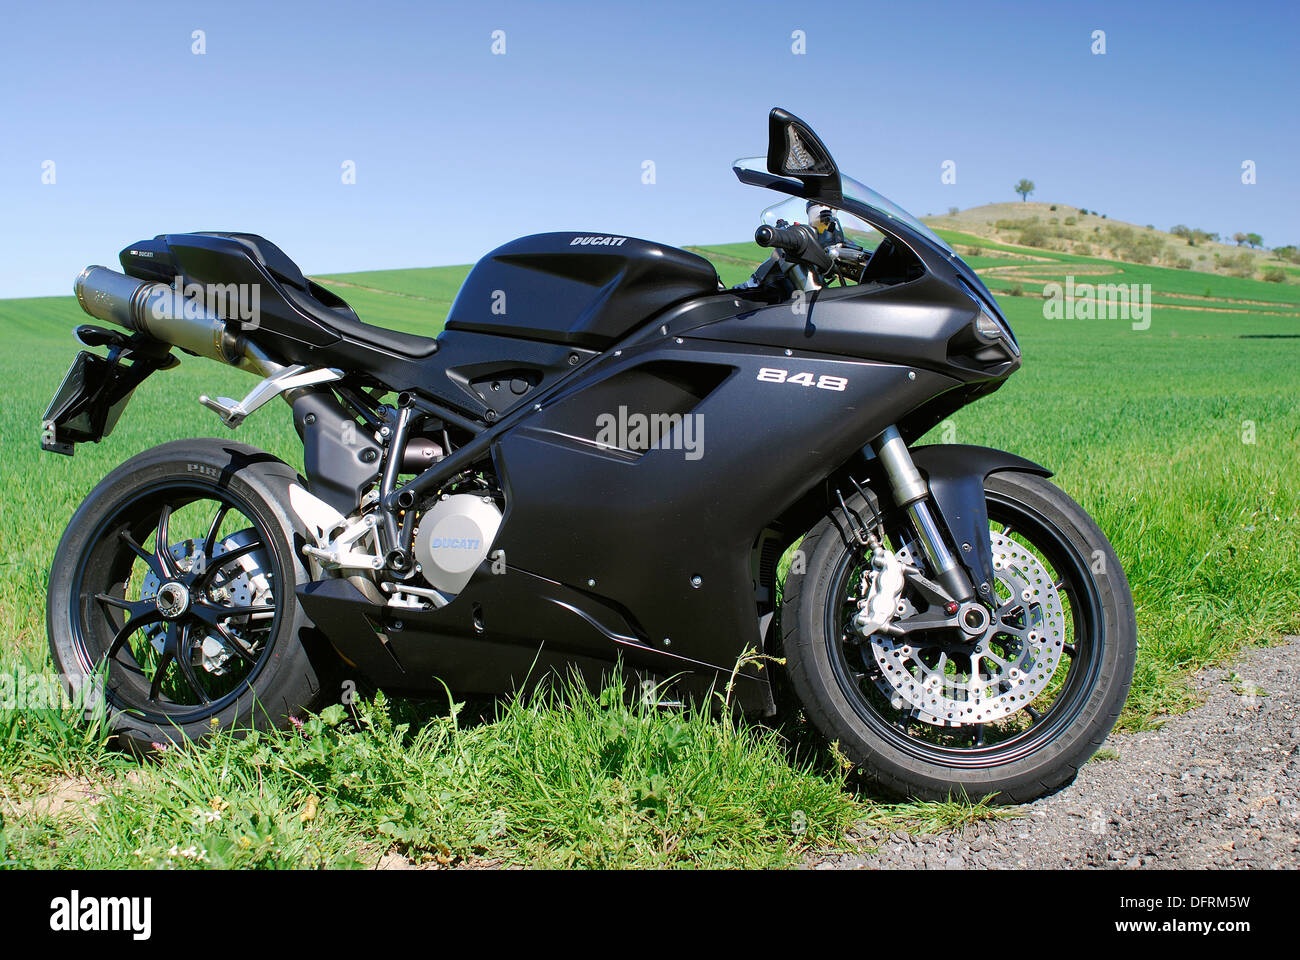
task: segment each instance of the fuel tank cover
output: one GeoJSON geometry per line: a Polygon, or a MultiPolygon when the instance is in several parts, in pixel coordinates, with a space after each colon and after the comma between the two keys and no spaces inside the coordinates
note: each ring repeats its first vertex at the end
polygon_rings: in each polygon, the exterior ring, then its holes
{"type": "Polygon", "coordinates": [[[602,234],[565,232],[525,236],[494,250],[475,265],[454,301],[445,326],[448,331],[461,330],[601,350],[662,310],[683,300],[718,293],[719,279],[710,261],[684,250],[631,237],[602,234]]]}

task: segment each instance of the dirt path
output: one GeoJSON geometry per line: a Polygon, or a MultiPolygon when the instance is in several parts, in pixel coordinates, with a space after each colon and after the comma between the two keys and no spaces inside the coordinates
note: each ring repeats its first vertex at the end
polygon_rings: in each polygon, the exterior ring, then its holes
{"type": "Polygon", "coordinates": [[[953,835],[912,837],[899,833],[861,835],[861,853],[810,858],[808,866],[819,869],[1156,867],[1163,868],[1297,868],[1300,862],[1300,638],[1293,637],[1280,646],[1247,650],[1233,667],[1203,672],[1196,681],[1207,700],[1197,709],[1169,720],[1160,730],[1111,737],[1099,757],[1086,765],[1075,782],[1055,795],[1019,808],[1014,819],[981,822],[953,835]]]}

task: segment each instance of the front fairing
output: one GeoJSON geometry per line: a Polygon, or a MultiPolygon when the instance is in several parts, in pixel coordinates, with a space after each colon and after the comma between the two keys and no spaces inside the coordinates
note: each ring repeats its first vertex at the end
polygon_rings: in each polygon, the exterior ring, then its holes
{"type": "MultiPolygon", "coordinates": [[[[941,248],[933,244],[926,236],[912,231],[904,225],[894,224],[893,235],[904,241],[926,264],[927,269],[933,270],[941,264],[954,274],[982,309],[997,321],[1004,329],[1010,342],[1018,352],[1019,346],[1011,327],[994,296],[974,270],[958,255],[945,244],[941,248]]],[[[853,202],[845,198],[846,207],[883,230],[884,226],[878,222],[871,221],[866,214],[871,209],[859,204],[855,210],[848,205],[853,202]]]]}
{"type": "MultiPolygon", "coordinates": [[[[916,254],[929,272],[963,288],[978,305],[1004,328],[1011,343],[1018,349],[1018,344],[1007,320],[993,295],[972,268],[945,242],[927,226],[898,206],[856,180],[841,176],[841,194],[831,206],[850,214],[903,243],[916,254]]],[[[796,197],[804,197],[804,186],[799,181],[769,173],[765,168],[765,158],[747,158],[735,161],[732,169],[741,182],[770,189],[796,197]]]]}

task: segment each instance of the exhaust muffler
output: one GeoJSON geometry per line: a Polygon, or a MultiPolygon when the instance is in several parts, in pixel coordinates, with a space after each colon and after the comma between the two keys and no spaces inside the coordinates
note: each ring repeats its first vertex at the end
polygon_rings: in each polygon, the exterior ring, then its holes
{"type": "Polygon", "coordinates": [[[177,288],[158,281],[142,281],[98,265],[85,268],[75,280],[74,291],[82,309],[92,317],[147,336],[188,352],[266,376],[282,369],[232,329],[230,324],[199,301],[186,296],[177,288]]]}

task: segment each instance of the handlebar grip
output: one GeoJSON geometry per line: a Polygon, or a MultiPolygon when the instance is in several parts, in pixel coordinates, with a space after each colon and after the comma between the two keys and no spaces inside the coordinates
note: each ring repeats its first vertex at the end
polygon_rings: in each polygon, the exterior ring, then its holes
{"type": "Polygon", "coordinates": [[[763,225],[756,229],[754,240],[761,247],[774,247],[792,252],[801,249],[804,239],[795,228],[781,228],[763,225]]]}

